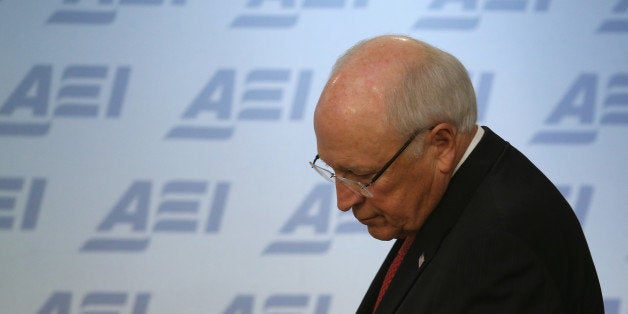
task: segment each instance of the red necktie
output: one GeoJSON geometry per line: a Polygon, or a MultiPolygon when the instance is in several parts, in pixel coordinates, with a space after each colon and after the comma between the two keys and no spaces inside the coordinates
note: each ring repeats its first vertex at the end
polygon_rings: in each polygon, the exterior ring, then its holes
{"type": "Polygon", "coordinates": [[[373,311],[374,314],[379,305],[389,286],[397,271],[407,252],[414,240],[415,236],[410,236],[405,239],[402,245],[393,261],[390,266],[385,276],[384,280],[380,289],[378,297],[375,305],[373,311]]]}

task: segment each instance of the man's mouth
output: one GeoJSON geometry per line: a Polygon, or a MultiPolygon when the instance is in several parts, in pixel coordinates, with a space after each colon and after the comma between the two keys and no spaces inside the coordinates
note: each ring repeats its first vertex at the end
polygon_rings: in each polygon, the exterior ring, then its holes
{"type": "Polygon", "coordinates": [[[370,217],[362,218],[358,218],[356,217],[359,222],[365,225],[368,225],[370,221],[374,220],[376,218],[380,216],[372,216],[370,217]]]}

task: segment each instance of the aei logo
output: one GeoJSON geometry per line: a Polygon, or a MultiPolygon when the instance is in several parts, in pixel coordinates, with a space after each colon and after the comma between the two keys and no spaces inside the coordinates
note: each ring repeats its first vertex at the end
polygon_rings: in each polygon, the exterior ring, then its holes
{"type": "Polygon", "coordinates": [[[112,119],[119,118],[122,110],[123,105],[131,70],[126,66],[113,67],[102,65],[69,65],[62,70],[60,75],[54,75],[54,67],[50,64],[36,64],[22,79],[0,107],[0,136],[43,136],[49,133],[52,123],[52,118],[89,119],[103,118],[112,119]],[[55,94],[51,89],[55,86],[60,86],[55,94]]]}
{"type": "Polygon", "coordinates": [[[192,180],[172,180],[160,185],[147,180],[137,180],[125,191],[97,227],[95,236],[87,240],[80,249],[81,252],[140,252],[146,250],[151,239],[151,233],[161,234],[165,233],[172,234],[214,234],[220,231],[223,216],[230,188],[230,184],[226,182],[217,182],[211,186],[208,181],[192,180]],[[154,190],[161,188],[159,192],[154,190]],[[157,206],[153,205],[156,200],[157,206]]]}
{"type": "MultiPolygon", "coordinates": [[[[215,71],[204,86],[185,109],[181,115],[179,123],[170,129],[164,138],[168,140],[228,140],[234,135],[238,122],[260,122],[299,121],[303,120],[305,114],[314,74],[312,70],[294,70],[279,68],[253,69],[241,74],[233,68],[223,68],[215,71]]],[[[493,72],[481,71],[471,75],[476,89],[480,121],[484,118],[495,77],[493,72]]]]}
{"type": "Polygon", "coordinates": [[[628,0],[618,0],[616,4],[612,9],[612,16],[603,21],[599,27],[597,31],[601,33],[623,33],[628,32],[628,15],[625,13],[628,13],[628,0]]]}
{"type": "Polygon", "coordinates": [[[328,314],[332,297],[330,294],[313,295],[305,294],[273,294],[267,297],[257,297],[252,294],[240,294],[235,296],[231,302],[221,314],[231,314],[278,313],[299,313],[328,314]]]}
{"type": "Polygon", "coordinates": [[[18,177],[0,177],[0,230],[11,230],[14,228],[21,230],[32,230],[36,228],[40,212],[46,186],[46,179],[42,178],[34,178],[30,179],[18,177]]]}
{"type": "Polygon", "coordinates": [[[119,313],[138,314],[146,314],[148,307],[151,295],[145,292],[131,293],[123,291],[92,291],[82,295],[73,295],[73,293],[68,291],[56,291],[46,300],[37,313],[40,314],[65,314],[80,313],[84,314],[93,313],[106,313],[115,314],[119,313]],[[74,298],[79,297],[80,302],[74,298]]]}
{"type": "Polygon", "coordinates": [[[302,120],[304,115],[312,80],[313,72],[309,70],[294,71],[287,69],[256,69],[243,73],[238,73],[235,69],[225,68],[216,70],[203,88],[183,112],[180,123],[174,127],[166,134],[165,138],[171,140],[227,140],[233,135],[236,127],[236,121],[277,122],[283,120],[295,121],[302,120]]]}
{"type": "Polygon", "coordinates": [[[49,24],[73,24],[104,25],[113,23],[117,17],[118,9],[123,6],[140,6],[153,7],[167,5],[180,6],[185,4],[187,0],[101,0],[97,1],[73,0],[62,0],[63,8],[53,12],[46,22],[49,24]]]}
{"type": "Polygon", "coordinates": [[[262,255],[311,254],[323,254],[329,250],[334,236],[342,234],[363,234],[366,229],[349,213],[342,212],[336,209],[333,202],[334,196],[333,185],[323,183],[315,186],[279,230],[279,236],[264,249],[262,255]]]}
{"type": "Polygon", "coordinates": [[[419,17],[413,26],[414,30],[443,30],[447,31],[462,30],[475,30],[479,25],[483,14],[492,12],[499,13],[516,13],[547,12],[550,4],[550,0],[432,0],[427,7],[427,11],[419,17]]]}
{"type": "Polygon", "coordinates": [[[545,121],[545,128],[537,132],[531,140],[531,144],[591,144],[597,139],[598,129],[602,126],[628,126],[628,73],[619,72],[606,77],[594,73],[583,73],[578,76],[551,112],[545,121]]]}
{"type": "Polygon", "coordinates": [[[230,28],[290,28],[295,26],[298,22],[301,13],[306,10],[321,9],[343,9],[347,7],[354,8],[365,8],[369,0],[274,0],[248,0],[246,6],[246,12],[237,16],[232,22],[230,28]]]}

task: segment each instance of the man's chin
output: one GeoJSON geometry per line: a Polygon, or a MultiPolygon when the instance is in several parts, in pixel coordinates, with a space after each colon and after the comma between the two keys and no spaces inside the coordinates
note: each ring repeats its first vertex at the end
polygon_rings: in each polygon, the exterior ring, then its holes
{"type": "Polygon", "coordinates": [[[389,241],[396,238],[396,234],[397,234],[394,230],[385,227],[367,226],[368,231],[371,236],[376,239],[384,241],[389,241]]]}

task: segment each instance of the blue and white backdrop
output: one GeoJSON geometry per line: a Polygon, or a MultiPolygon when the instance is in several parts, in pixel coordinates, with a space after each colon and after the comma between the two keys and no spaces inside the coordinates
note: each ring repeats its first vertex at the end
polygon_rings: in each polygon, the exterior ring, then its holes
{"type": "Polygon", "coordinates": [[[316,153],[311,113],[334,60],[347,48],[361,39],[387,33],[401,33],[422,39],[458,56],[468,68],[477,91],[481,123],[488,125],[528,155],[559,187],[580,218],[598,269],[608,314],[628,312],[628,0],[392,0],[250,0],[216,1],[194,0],[0,0],[0,313],[352,313],[391,244],[372,239],[351,216],[336,211],[333,189],[306,166],[316,153]]]}

